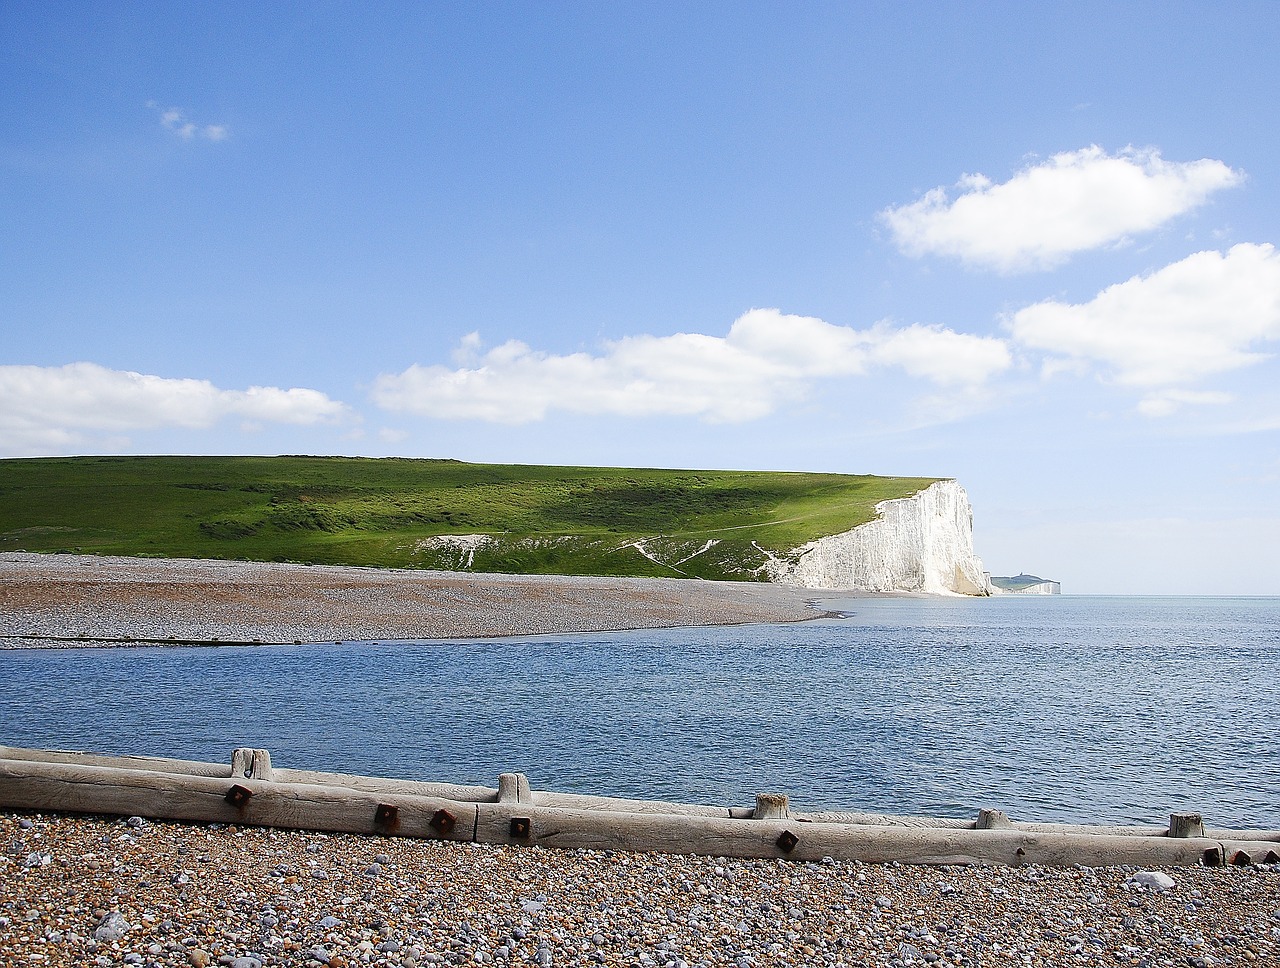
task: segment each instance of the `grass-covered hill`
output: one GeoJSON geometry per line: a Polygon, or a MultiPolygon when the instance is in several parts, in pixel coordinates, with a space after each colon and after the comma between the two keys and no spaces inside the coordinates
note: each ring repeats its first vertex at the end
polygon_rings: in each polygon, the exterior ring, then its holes
{"type": "Polygon", "coordinates": [[[503,572],[761,579],[768,554],[782,556],[807,540],[848,530],[873,519],[878,501],[908,496],[934,482],[930,479],[821,474],[489,465],[437,460],[292,457],[89,457],[0,460],[0,550],[239,559],[503,572]]]}

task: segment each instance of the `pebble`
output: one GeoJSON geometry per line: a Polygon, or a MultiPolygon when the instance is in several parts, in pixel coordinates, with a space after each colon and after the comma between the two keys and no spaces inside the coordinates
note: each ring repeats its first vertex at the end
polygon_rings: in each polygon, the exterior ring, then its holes
{"type": "Polygon", "coordinates": [[[121,940],[130,930],[131,926],[120,913],[112,911],[105,915],[93,931],[93,939],[98,942],[113,942],[121,940]]]}
{"type": "Polygon", "coordinates": [[[1126,883],[1138,887],[1154,892],[1161,892],[1172,889],[1176,886],[1176,881],[1166,873],[1159,871],[1144,870],[1136,872],[1127,878],[1126,883]]]}
{"type": "Polygon", "coordinates": [[[146,821],[145,835],[120,842],[118,819],[0,813],[0,846],[22,839],[22,820],[38,825],[54,863],[27,867],[24,851],[0,848],[0,965],[142,965],[146,968],[316,968],[425,968],[437,965],[565,966],[600,965],[651,968],[776,968],[783,965],[1038,967],[1081,964],[1157,968],[1280,965],[1280,865],[1207,869],[918,867],[837,861],[814,863],[525,848],[270,830],[146,821]],[[1145,874],[1160,874],[1175,882],[1162,890],[1137,889],[1145,874]],[[324,881],[304,876],[311,862],[333,874],[324,881]],[[362,878],[374,853],[381,875],[362,878]],[[188,884],[174,885],[174,874],[191,870],[188,884]],[[100,939],[121,926],[127,931],[111,941],[100,939]]]}

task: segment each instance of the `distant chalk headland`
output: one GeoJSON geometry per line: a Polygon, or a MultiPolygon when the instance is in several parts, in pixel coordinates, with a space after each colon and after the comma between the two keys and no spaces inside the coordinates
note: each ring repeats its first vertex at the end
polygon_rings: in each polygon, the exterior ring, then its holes
{"type": "Polygon", "coordinates": [[[1011,577],[991,577],[990,581],[993,594],[1046,595],[1054,595],[1061,594],[1061,584],[1057,581],[1026,574],[1021,574],[1011,577]]]}

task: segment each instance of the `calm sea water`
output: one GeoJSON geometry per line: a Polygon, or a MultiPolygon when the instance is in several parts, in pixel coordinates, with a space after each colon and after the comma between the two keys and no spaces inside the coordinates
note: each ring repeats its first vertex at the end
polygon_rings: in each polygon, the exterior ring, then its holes
{"type": "Polygon", "coordinates": [[[271,647],[0,652],[0,744],[227,760],[234,746],[267,747],[277,765],[495,785],[499,771],[523,770],[535,788],[745,805],[761,790],[790,793],[794,806],[969,817],[980,806],[999,807],[1017,819],[1159,823],[1175,810],[1200,810],[1210,825],[1280,826],[1280,598],[1113,598],[1064,596],[978,600],[879,599],[846,602],[851,618],[797,625],[540,637],[515,640],[271,647]]]}

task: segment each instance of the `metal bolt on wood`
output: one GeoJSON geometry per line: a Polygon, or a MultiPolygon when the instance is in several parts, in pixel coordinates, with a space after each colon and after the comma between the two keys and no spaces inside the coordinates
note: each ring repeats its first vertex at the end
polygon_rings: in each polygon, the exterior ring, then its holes
{"type": "Polygon", "coordinates": [[[453,831],[456,825],[457,819],[454,815],[447,810],[443,809],[439,809],[433,815],[429,823],[430,827],[438,833],[442,835],[447,835],[453,831]]]}

